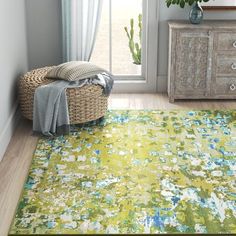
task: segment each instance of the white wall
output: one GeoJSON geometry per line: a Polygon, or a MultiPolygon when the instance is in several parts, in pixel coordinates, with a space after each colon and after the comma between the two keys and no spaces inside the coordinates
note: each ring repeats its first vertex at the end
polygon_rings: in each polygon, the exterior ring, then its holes
{"type": "Polygon", "coordinates": [[[14,117],[15,111],[17,107],[16,98],[16,91],[17,81],[20,75],[26,72],[28,68],[27,49],[26,29],[25,12],[25,0],[0,0],[0,161],[2,157],[8,144],[14,129],[14,117]]]}
{"type": "MultiPolygon", "coordinates": [[[[61,31],[60,0],[27,0],[27,16],[28,22],[29,48],[30,68],[34,68],[47,65],[58,64],[61,62],[62,49],[61,44],[61,31]]],[[[174,6],[167,8],[166,5],[165,0],[156,0],[160,2],[159,14],[160,18],[159,25],[159,36],[158,71],[158,91],[166,91],[167,83],[167,63],[168,41],[168,30],[167,21],[171,19],[188,19],[189,6],[184,9],[174,6]]],[[[217,12],[205,12],[205,19],[236,19],[236,11],[229,11],[217,12]]]]}

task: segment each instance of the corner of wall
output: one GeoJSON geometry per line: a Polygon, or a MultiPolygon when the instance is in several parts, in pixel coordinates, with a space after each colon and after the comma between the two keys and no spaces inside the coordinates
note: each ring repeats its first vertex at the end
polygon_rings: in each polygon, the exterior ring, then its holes
{"type": "Polygon", "coordinates": [[[0,161],[2,160],[6,150],[7,150],[8,144],[9,144],[15,130],[18,123],[19,123],[20,117],[20,112],[18,108],[18,102],[16,102],[13,109],[12,110],[11,114],[7,122],[6,123],[4,130],[0,133],[0,161]]]}
{"type": "MultiPolygon", "coordinates": [[[[12,86],[15,86],[16,80],[15,78],[18,77],[19,73],[25,73],[29,68],[29,59],[28,44],[27,25],[26,4],[26,0],[22,0],[17,3],[21,10],[17,9],[18,16],[15,16],[15,18],[20,17],[20,19],[14,19],[15,21],[19,20],[19,24],[18,26],[14,24],[13,26],[17,28],[17,27],[21,29],[21,34],[20,38],[21,46],[16,46],[17,49],[19,49],[18,53],[18,57],[11,57],[11,54],[7,55],[11,58],[8,61],[8,71],[6,68],[8,80],[12,82],[5,86],[8,88],[6,89],[8,97],[12,97],[14,99],[13,104],[9,102],[10,103],[5,104],[5,108],[2,112],[10,111],[7,114],[6,119],[3,119],[3,129],[0,130],[0,161],[2,160],[12,137],[21,117],[20,112],[19,106],[18,99],[13,96],[13,91],[12,86]]],[[[3,29],[3,34],[8,35],[8,31],[13,32],[14,28],[9,27],[6,24],[6,28],[3,29]]],[[[10,8],[11,6],[16,4],[14,0],[10,0],[6,5],[6,8],[10,8]]],[[[17,44],[13,44],[11,40],[8,46],[7,44],[6,47],[10,47],[17,44]]],[[[17,42],[17,38],[13,38],[17,42]]],[[[3,54],[7,54],[6,50],[3,54]]]]}
{"type": "Polygon", "coordinates": [[[27,70],[29,70],[30,66],[30,61],[29,46],[29,34],[28,25],[27,21],[28,23],[27,14],[27,0],[24,0],[24,5],[25,5],[24,7],[25,25],[26,41],[27,57],[27,70]]]}

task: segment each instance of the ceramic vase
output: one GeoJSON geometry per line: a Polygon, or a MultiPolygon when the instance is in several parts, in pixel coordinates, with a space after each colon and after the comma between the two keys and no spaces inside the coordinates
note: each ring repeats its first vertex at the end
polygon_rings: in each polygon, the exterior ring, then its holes
{"type": "Polygon", "coordinates": [[[203,10],[199,2],[195,2],[193,5],[189,15],[189,19],[192,24],[200,24],[202,22],[203,18],[203,10]]]}

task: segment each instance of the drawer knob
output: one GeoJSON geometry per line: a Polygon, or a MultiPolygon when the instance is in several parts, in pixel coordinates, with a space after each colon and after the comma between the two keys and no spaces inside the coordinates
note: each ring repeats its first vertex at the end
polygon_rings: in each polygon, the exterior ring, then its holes
{"type": "Polygon", "coordinates": [[[236,89],[236,85],[235,84],[231,84],[230,86],[230,90],[233,91],[235,91],[236,89]]]}
{"type": "Polygon", "coordinates": [[[233,63],[231,66],[232,70],[236,70],[236,63],[233,63]]]}
{"type": "Polygon", "coordinates": [[[236,48],[236,40],[233,44],[233,47],[236,48]]]}

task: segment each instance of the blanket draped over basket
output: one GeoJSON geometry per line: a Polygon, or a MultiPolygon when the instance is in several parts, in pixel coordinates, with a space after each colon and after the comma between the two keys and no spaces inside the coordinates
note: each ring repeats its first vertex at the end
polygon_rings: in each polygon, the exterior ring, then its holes
{"type": "Polygon", "coordinates": [[[50,136],[55,134],[60,135],[65,134],[69,134],[70,126],[70,122],[68,106],[66,94],[66,89],[71,88],[79,88],[84,86],[93,84],[102,86],[104,95],[109,97],[113,84],[113,80],[112,76],[106,73],[102,73],[95,76],[94,77],[76,81],[56,80],[55,82],[40,86],[36,90],[34,95],[33,118],[33,131],[37,133],[41,133],[46,136],[50,136]]]}

